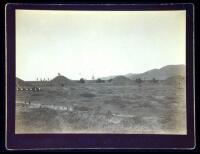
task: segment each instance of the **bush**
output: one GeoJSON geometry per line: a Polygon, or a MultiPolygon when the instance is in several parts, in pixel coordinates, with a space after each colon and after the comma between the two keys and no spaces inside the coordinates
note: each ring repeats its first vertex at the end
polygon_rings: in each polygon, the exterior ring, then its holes
{"type": "Polygon", "coordinates": [[[143,81],[142,82],[141,78],[137,78],[135,81],[138,83],[142,83],[143,81]]]}
{"type": "Polygon", "coordinates": [[[158,81],[158,79],[157,81],[154,77],[152,80],[153,83],[157,83],[158,81]]]}
{"type": "Polygon", "coordinates": [[[82,77],[80,80],[80,83],[85,83],[85,81],[82,77]]]}
{"type": "Polygon", "coordinates": [[[97,79],[96,82],[99,83],[104,83],[105,81],[101,79],[97,79]]]}

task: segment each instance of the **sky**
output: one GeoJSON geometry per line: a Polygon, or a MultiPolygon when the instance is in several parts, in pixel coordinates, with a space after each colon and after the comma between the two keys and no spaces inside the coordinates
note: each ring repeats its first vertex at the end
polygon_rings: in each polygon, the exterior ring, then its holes
{"type": "Polygon", "coordinates": [[[16,76],[24,80],[28,81],[47,78],[52,79],[59,73],[70,79],[76,80],[82,78],[91,79],[94,74],[94,78],[116,75],[122,75],[130,73],[142,73],[151,69],[160,68],[166,65],[185,64],[186,42],[185,44],[186,34],[186,13],[184,10],[174,11],[69,11],[37,10],[16,10],[16,76]]]}

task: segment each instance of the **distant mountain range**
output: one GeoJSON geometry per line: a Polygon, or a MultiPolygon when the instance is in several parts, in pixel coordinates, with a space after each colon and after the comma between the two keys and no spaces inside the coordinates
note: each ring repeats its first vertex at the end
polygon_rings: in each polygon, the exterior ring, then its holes
{"type": "MultiPolygon", "coordinates": [[[[141,78],[143,80],[152,80],[154,78],[158,80],[164,80],[170,77],[181,75],[179,76],[185,76],[185,65],[168,65],[166,66],[165,66],[159,69],[153,69],[142,73],[134,74],[131,73],[124,75],[123,76],[128,78],[132,80],[134,80],[138,78],[141,78]]],[[[107,76],[109,77],[104,77],[100,79],[106,80],[113,79],[118,76],[107,76]]],[[[118,75],[121,76],[123,75],[118,75]]]]}
{"type": "MultiPolygon", "coordinates": [[[[108,76],[109,77],[100,78],[103,80],[108,80],[112,79],[111,83],[115,85],[121,84],[126,85],[124,84],[129,85],[134,83],[132,81],[138,78],[142,79],[143,80],[151,80],[154,78],[157,80],[164,80],[169,79],[165,82],[168,83],[172,83],[171,81],[177,80],[181,79],[185,77],[185,65],[168,65],[158,69],[154,69],[147,71],[143,73],[133,74],[132,73],[124,75],[108,76]]],[[[47,81],[43,82],[35,81],[25,81],[21,79],[17,78],[16,79],[16,85],[17,87],[24,86],[22,87],[26,86],[43,85],[43,84],[48,85],[71,85],[75,83],[75,81],[69,79],[64,76],[60,76],[62,75],[58,76],[48,82],[47,81]]]]}

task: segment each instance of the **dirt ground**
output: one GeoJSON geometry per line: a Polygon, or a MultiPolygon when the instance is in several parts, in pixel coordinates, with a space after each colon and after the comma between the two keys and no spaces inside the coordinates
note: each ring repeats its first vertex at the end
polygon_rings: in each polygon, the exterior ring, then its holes
{"type": "Polygon", "coordinates": [[[41,87],[41,91],[16,91],[16,133],[117,133],[124,134],[122,133],[141,134],[186,134],[186,114],[185,85],[177,86],[179,85],[169,85],[160,83],[125,86],[117,86],[104,83],[87,83],[81,84],[71,86],[59,87],[54,86],[52,87],[41,87]],[[25,101],[29,103],[25,105],[25,101]]]}

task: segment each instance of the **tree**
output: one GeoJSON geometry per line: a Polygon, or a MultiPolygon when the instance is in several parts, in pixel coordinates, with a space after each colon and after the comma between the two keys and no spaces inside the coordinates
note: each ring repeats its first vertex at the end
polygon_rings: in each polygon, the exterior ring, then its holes
{"type": "Polygon", "coordinates": [[[85,81],[82,77],[80,80],[80,83],[85,83],[85,81]]]}
{"type": "Polygon", "coordinates": [[[136,80],[135,81],[140,84],[140,83],[144,82],[140,79],[142,78],[136,78],[136,80]]]}
{"type": "Polygon", "coordinates": [[[101,79],[97,79],[96,82],[99,83],[103,83],[105,81],[101,79]]]}
{"type": "Polygon", "coordinates": [[[157,81],[154,77],[152,80],[153,83],[157,83],[158,81],[158,79],[157,81]]]}
{"type": "Polygon", "coordinates": [[[136,78],[135,82],[136,81],[137,84],[138,82],[138,86],[141,87],[142,86],[141,83],[143,82],[141,78],[136,78]]]}

